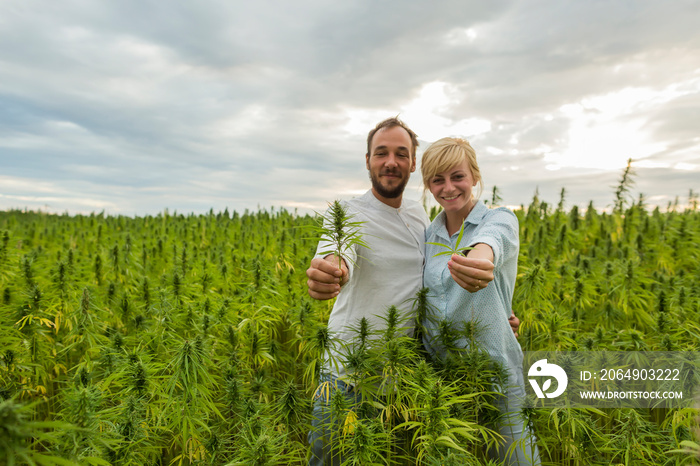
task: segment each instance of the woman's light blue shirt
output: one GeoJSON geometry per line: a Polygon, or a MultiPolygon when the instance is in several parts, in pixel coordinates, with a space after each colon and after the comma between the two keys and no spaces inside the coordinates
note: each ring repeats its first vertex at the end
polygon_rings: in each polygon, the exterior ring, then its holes
{"type": "MultiPolygon", "coordinates": [[[[517,263],[519,247],[519,232],[517,216],[507,208],[489,209],[478,200],[466,220],[460,247],[467,247],[482,243],[489,245],[494,252],[494,280],[485,288],[471,294],[458,285],[450,275],[447,265],[450,255],[432,256],[446,249],[434,245],[426,244],[426,261],[423,277],[424,286],[430,289],[428,300],[433,313],[424,323],[426,330],[424,342],[430,354],[443,355],[445,351],[439,341],[439,321],[448,321],[456,330],[461,330],[465,322],[474,322],[477,329],[476,343],[493,358],[508,368],[511,375],[516,374],[515,383],[522,386],[522,350],[507,321],[511,314],[511,305],[517,272],[517,263]]],[[[426,230],[426,241],[455,245],[459,233],[448,235],[445,223],[445,213],[441,212],[426,230]]],[[[458,347],[466,348],[469,344],[466,338],[461,337],[455,342],[458,347]]]]}

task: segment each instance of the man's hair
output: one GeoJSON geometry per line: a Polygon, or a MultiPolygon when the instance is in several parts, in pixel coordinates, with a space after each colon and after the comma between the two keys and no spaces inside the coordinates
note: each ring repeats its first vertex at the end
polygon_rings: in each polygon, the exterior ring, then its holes
{"type": "Polygon", "coordinates": [[[369,132],[367,140],[367,156],[371,155],[371,145],[373,137],[379,130],[388,129],[395,127],[400,127],[407,131],[410,137],[412,145],[411,154],[414,161],[416,157],[416,151],[419,144],[418,142],[417,135],[402,121],[397,117],[392,117],[384,120],[377,124],[376,127],[369,132]]]}

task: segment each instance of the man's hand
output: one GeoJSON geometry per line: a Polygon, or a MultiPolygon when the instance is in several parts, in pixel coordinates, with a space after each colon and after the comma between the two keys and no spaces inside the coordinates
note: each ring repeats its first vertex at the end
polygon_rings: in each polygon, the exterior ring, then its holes
{"type": "Polygon", "coordinates": [[[508,320],[509,323],[514,334],[516,338],[520,335],[518,333],[519,327],[521,322],[520,321],[515,315],[513,311],[511,311],[511,315],[508,320]]]}
{"type": "Polygon", "coordinates": [[[338,257],[334,255],[329,255],[323,258],[314,258],[306,272],[308,278],[307,283],[309,295],[313,298],[319,300],[327,300],[336,297],[340,291],[341,286],[347,282],[348,278],[348,271],[347,266],[344,260],[340,259],[340,269],[338,266],[338,257]]]}

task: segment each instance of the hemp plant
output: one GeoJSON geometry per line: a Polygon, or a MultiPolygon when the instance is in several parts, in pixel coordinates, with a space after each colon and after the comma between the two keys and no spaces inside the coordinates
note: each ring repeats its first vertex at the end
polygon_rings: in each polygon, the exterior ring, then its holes
{"type": "Polygon", "coordinates": [[[455,254],[459,255],[462,254],[466,255],[465,252],[473,249],[473,247],[458,247],[461,241],[464,234],[465,223],[463,221],[457,237],[454,248],[452,245],[436,242],[425,242],[428,244],[442,247],[447,249],[446,251],[442,251],[433,255],[433,257],[444,255],[451,255],[455,254]]]}
{"type": "Polygon", "coordinates": [[[325,214],[321,215],[321,219],[320,225],[312,226],[326,244],[325,249],[318,254],[325,256],[331,253],[339,259],[338,268],[341,269],[341,258],[354,264],[353,259],[348,255],[348,250],[354,246],[360,246],[369,248],[368,244],[362,239],[361,227],[364,222],[357,221],[353,221],[354,215],[348,213],[347,209],[342,205],[340,201],[336,200],[329,204],[329,207],[325,214]]]}

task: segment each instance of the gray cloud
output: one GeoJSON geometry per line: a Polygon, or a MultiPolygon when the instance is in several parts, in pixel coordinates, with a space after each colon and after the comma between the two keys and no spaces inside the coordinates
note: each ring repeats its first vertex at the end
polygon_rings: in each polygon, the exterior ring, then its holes
{"type": "MultiPolygon", "coordinates": [[[[275,205],[317,210],[333,197],[348,197],[368,187],[364,163],[365,135],[347,129],[350,109],[384,118],[404,111],[419,134],[432,134],[407,109],[429,82],[446,82],[446,102],[430,110],[449,133],[468,117],[490,123],[490,129],[470,136],[479,154],[486,181],[499,186],[506,204],[528,203],[537,185],[543,197],[555,203],[562,185],[567,187],[571,203],[609,205],[619,168],[585,169],[562,165],[558,170],[547,169],[553,155],[569,151],[576,116],[562,111],[562,106],[597,101],[582,111],[589,126],[611,124],[634,127],[658,149],[644,158],[650,168],[640,168],[638,188],[656,200],[686,194],[688,189],[699,190],[700,145],[694,123],[700,115],[699,79],[700,35],[694,22],[700,6],[690,1],[536,2],[352,2],[341,4],[314,1],[290,2],[92,2],[33,0],[0,5],[0,208],[22,207],[138,214],[159,212],[168,207],[182,212],[229,208],[240,210],[275,205]],[[613,119],[602,108],[630,88],[640,90],[613,119]]],[[[420,175],[415,173],[406,196],[420,198],[420,175]]]]}

